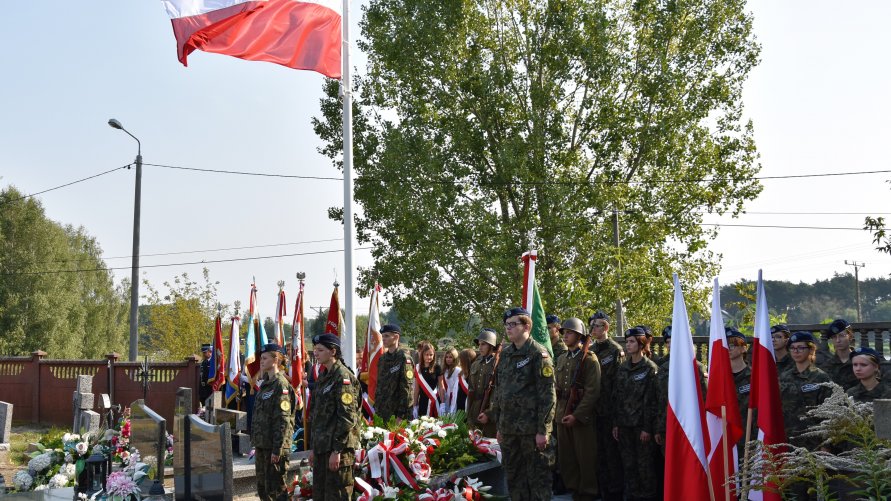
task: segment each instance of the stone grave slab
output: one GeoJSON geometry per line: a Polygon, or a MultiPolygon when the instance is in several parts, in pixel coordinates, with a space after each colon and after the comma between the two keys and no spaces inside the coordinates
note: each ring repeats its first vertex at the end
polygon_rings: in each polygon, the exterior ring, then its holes
{"type": "Polygon", "coordinates": [[[130,403],[130,422],[131,428],[130,445],[140,451],[142,461],[150,466],[150,479],[164,481],[164,461],[166,454],[166,420],[155,412],[145,404],[144,400],[140,399],[130,403]]]}
{"type": "Polygon", "coordinates": [[[101,416],[97,413],[91,410],[82,410],[80,413],[80,420],[78,428],[78,432],[79,434],[81,429],[88,433],[96,433],[99,429],[101,416]]]}
{"type": "Polygon", "coordinates": [[[192,389],[188,387],[181,387],[177,389],[175,405],[175,415],[187,415],[191,413],[192,405],[192,389]]]}
{"type": "Polygon", "coordinates": [[[231,435],[229,424],[211,425],[193,414],[175,416],[174,429],[175,442],[174,449],[174,473],[175,499],[182,500],[200,499],[211,501],[231,501],[233,497],[233,472],[231,435]]]}
{"type": "Polygon", "coordinates": [[[81,393],[92,393],[93,376],[89,375],[78,375],[76,382],[76,392],[81,393]]]}
{"type": "Polygon", "coordinates": [[[10,442],[12,417],[13,413],[13,404],[0,401],[0,450],[7,450],[10,442]],[[7,446],[6,449],[2,449],[3,444],[7,446]]]}

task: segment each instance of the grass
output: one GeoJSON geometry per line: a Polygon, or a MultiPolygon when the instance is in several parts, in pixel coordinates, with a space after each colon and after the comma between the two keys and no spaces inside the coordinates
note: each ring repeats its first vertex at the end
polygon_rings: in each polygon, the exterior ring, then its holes
{"type": "Polygon", "coordinates": [[[9,464],[16,466],[22,466],[26,465],[30,458],[26,452],[29,444],[38,442],[43,435],[48,431],[48,428],[42,428],[29,425],[23,426],[13,427],[10,439],[9,464]]]}

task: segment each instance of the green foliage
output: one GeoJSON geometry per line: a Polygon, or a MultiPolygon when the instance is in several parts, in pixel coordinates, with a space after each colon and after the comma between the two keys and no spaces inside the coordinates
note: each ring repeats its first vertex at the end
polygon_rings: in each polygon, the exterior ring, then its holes
{"type": "Polygon", "coordinates": [[[430,457],[429,462],[433,472],[443,472],[454,471],[479,461],[482,456],[475,449],[468,439],[469,433],[466,417],[463,411],[458,411],[454,414],[445,415],[440,418],[445,424],[454,423],[458,429],[446,435],[430,457]]]}
{"type": "Polygon", "coordinates": [[[39,443],[50,449],[62,449],[63,445],[63,437],[68,431],[64,429],[53,427],[42,436],[39,443]]]}
{"type": "Polygon", "coordinates": [[[37,350],[44,350],[50,358],[101,358],[112,351],[127,352],[129,289],[125,286],[115,288],[112,275],[102,259],[102,251],[95,239],[81,227],[64,226],[47,218],[40,202],[34,198],[22,199],[22,194],[11,186],[0,191],[0,333],[0,355],[25,355],[37,350]]]}
{"type": "MultiPolygon", "coordinates": [[[[473,333],[470,317],[485,325],[497,325],[505,307],[520,303],[522,271],[517,258],[532,246],[539,250],[538,281],[548,313],[586,317],[594,308],[611,312],[618,294],[626,303],[628,323],[662,324],[671,312],[671,271],[680,271],[691,309],[703,309],[708,290],[694,288],[718,271],[706,244],[718,231],[701,225],[705,213],[736,214],[761,191],[752,125],[742,119],[741,87],[760,54],[743,0],[685,2],[561,0],[434,2],[415,0],[372,0],[364,10],[360,46],[368,56],[368,71],[354,81],[355,198],[364,207],[356,221],[359,241],[373,244],[374,265],[361,273],[359,290],[368,290],[377,279],[391,296],[407,336],[435,337],[451,331],[473,333]],[[612,210],[619,210],[621,246],[613,245],[612,210]]],[[[339,168],[342,140],[338,82],[328,80],[315,130],[324,143],[321,149],[339,168]]],[[[332,207],[328,215],[340,220],[343,210],[332,207]]]]}
{"type": "Polygon", "coordinates": [[[864,223],[864,229],[873,232],[873,243],[877,246],[876,249],[880,252],[891,254],[891,235],[888,234],[884,217],[879,217],[875,218],[871,217],[866,217],[864,223]]]}

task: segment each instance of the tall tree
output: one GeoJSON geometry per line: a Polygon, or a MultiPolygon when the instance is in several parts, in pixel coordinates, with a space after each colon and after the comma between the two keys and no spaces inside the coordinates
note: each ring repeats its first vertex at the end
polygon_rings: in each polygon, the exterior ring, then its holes
{"type": "MultiPolygon", "coordinates": [[[[420,0],[372,0],[364,11],[360,47],[368,56],[368,72],[354,81],[355,198],[363,207],[356,226],[360,242],[374,242],[374,265],[360,274],[360,290],[368,290],[376,279],[386,288],[402,317],[415,320],[406,330],[433,332],[464,331],[467,318],[475,314],[485,325],[500,322],[503,308],[519,303],[522,272],[517,258],[531,246],[539,250],[538,277],[548,312],[584,316],[595,308],[610,311],[618,294],[625,302],[630,322],[661,321],[671,313],[671,271],[680,270],[686,286],[704,284],[717,268],[706,244],[718,230],[702,225],[704,213],[738,213],[761,189],[751,123],[742,120],[741,86],[760,55],[744,0],[479,0],[432,2],[420,0]],[[612,211],[619,211],[621,244],[613,245],[612,211]]],[[[339,166],[342,141],[338,82],[329,81],[314,128],[324,143],[322,150],[339,166]]],[[[705,305],[706,289],[690,294],[690,305],[705,305]]],[[[329,216],[341,220],[343,209],[331,208],[329,216]]]]}
{"type": "Polygon", "coordinates": [[[43,349],[51,358],[100,358],[112,351],[127,352],[127,286],[115,288],[112,274],[104,263],[100,246],[83,228],[62,225],[47,218],[41,203],[33,198],[26,198],[12,186],[0,191],[0,354],[16,356],[43,349]]]}

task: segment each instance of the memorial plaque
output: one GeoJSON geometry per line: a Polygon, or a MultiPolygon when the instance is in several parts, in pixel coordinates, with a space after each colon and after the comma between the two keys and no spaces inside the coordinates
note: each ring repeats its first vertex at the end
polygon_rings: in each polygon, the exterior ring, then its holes
{"type": "Polygon", "coordinates": [[[233,497],[233,473],[230,429],[228,423],[214,426],[192,414],[187,416],[177,415],[175,419],[174,471],[175,499],[184,500],[231,501],[233,497]]]}
{"type": "Polygon", "coordinates": [[[148,464],[150,468],[149,480],[156,479],[163,482],[164,468],[164,461],[166,454],[166,420],[144,404],[144,400],[140,399],[130,404],[130,417],[131,433],[130,442],[131,446],[139,450],[142,462],[148,464]]]}

